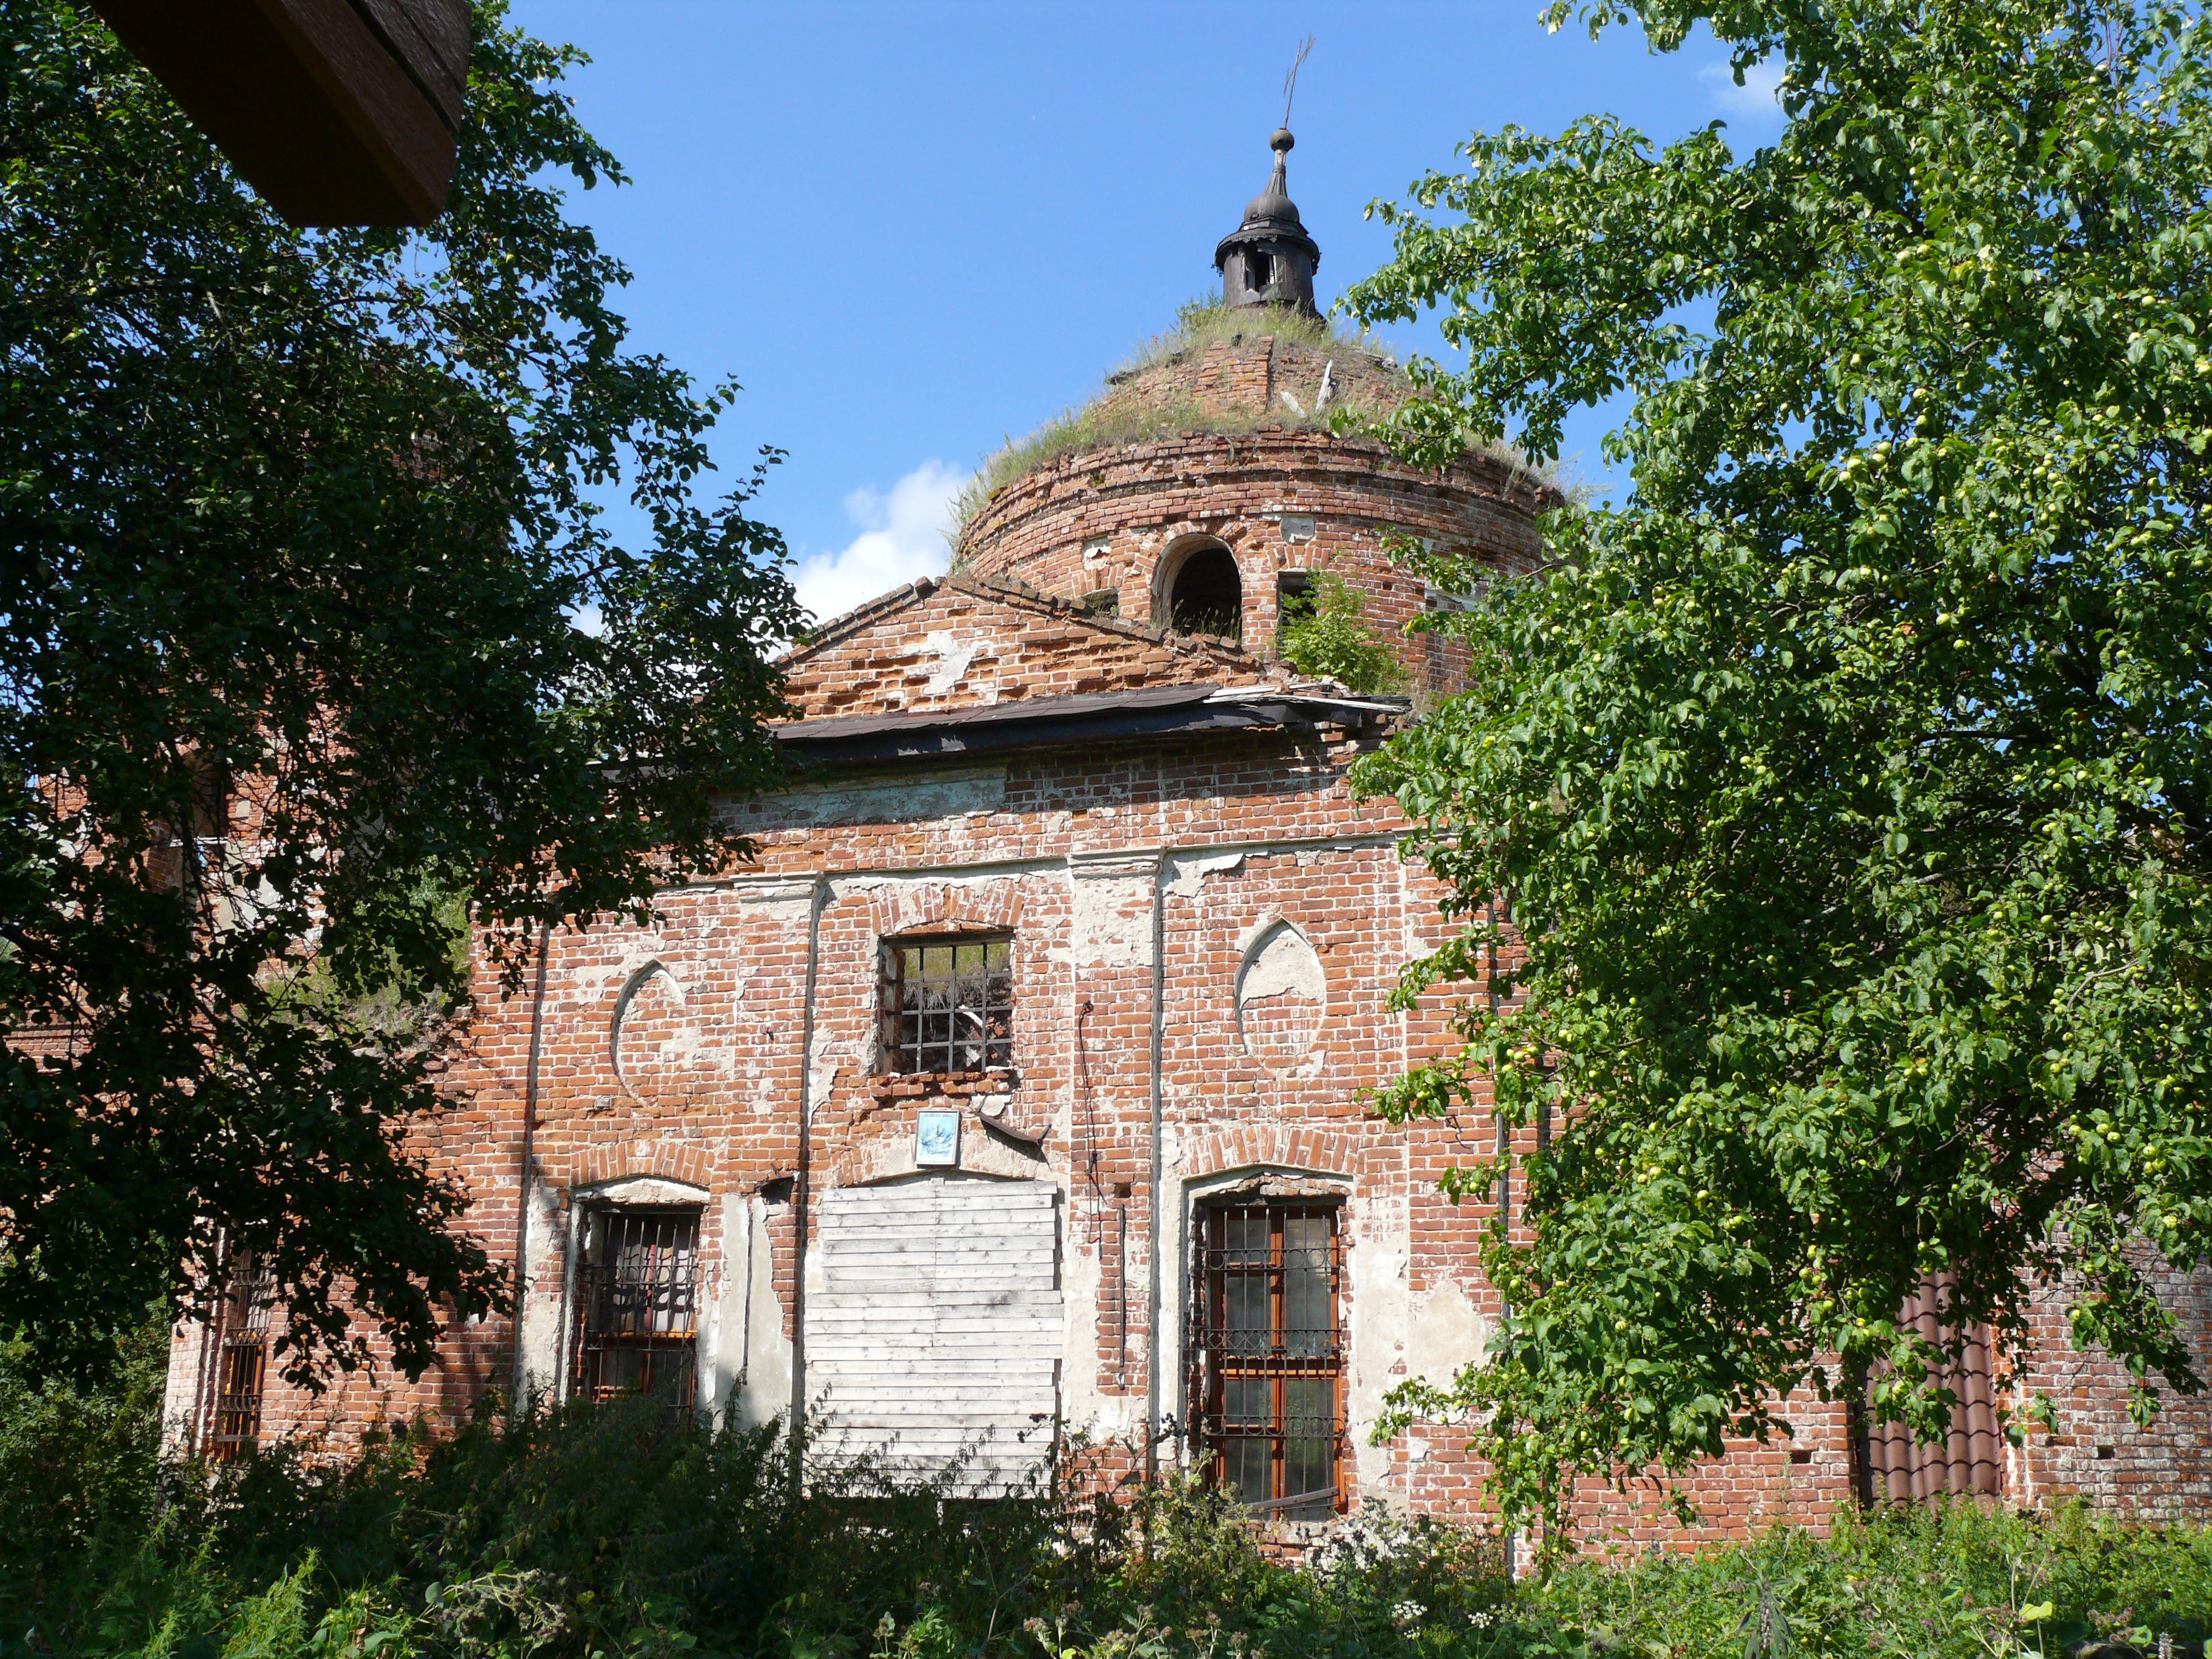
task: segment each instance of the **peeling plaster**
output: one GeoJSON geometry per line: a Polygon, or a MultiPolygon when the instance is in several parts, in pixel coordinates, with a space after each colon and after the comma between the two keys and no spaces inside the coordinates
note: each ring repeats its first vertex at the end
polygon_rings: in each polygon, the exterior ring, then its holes
{"type": "Polygon", "coordinates": [[[705,1359],[713,1394],[711,1407],[736,1426],[753,1426],[767,1422],[788,1409],[793,1346],[783,1330],[783,1306],[774,1279],[774,1255],[768,1231],[771,1206],[760,1198],[728,1194],[722,1200],[726,1269],[721,1275],[715,1348],[705,1359]]]}
{"type": "Polygon", "coordinates": [[[1237,993],[1239,1003],[1265,998],[1289,995],[1318,1003],[1325,1001],[1326,977],[1319,957],[1301,933],[1287,922],[1278,921],[1246,957],[1240,976],[1237,993]]]}
{"type": "Polygon", "coordinates": [[[1408,1373],[1443,1384],[1469,1363],[1478,1363],[1485,1357],[1490,1322],[1478,1313],[1462,1285],[1448,1279],[1417,1299],[1405,1341],[1405,1362],[1408,1373]]]}
{"type": "Polygon", "coordinates": [[[1148,859],[1132,873],[1072,871],[1066,946],[1048,949],[1046,957],[1054,963],[1080,967],[1149,967],[1152,961],[1151,909],[1152,862],[1148,859]]]}
{"type": "Polygon", "coordinates": [[[1382,1409],[1384,1395],[1398,1380],[1401,1334],[1407,1330],[1408,1297],[1409,1211],[1402,1200],[1377,1199],[1357,1206],[1355,1247],[1346,1250],[1350,1296],[1351,1353],[1346,1382],[1346,1425],[1362,1492],[1383,1496],[1395,1505],[1403,1506],[1403,1493],[1389,1489],[1391,1449],[1370,1444],[1372,1425],[1382,1409]]]}
{"type": "MultiPolygon", "coordinates": [[[[660,960],[650,960],[632,972],[617,1000],[610,1024],[609,1043],[611,1063],[618,1085],[633,1098],[645,1104],[645,1099],[624,1066],[623,1033],[626,1018],[640,994],[659,990],[673,998],[676,1009],[688,1017],[690,1007],[684,987],[660,960]]],[[[704,1036],[687,1017],[674,1030],[658,1056],[665,1065],[683,1066],[696,1059],[704,1036]]]]}
{"type": "Polygon", "coordinates": [[[1236,982],[1235,997],[1239,1035],[1248,1052],[1264,1065],[1278,1070],[1308,1061],[1307,1070],[1317,1066],[1320,1058],[1316,1047],[1326,1007],[1326,974],[1319,957],[1307,938],[1289,922],[1279,920],[1267,926],[1248,947],[1236,982]]]}
{"type": "Polygon", "coordinates": [[[528,1200],[532,1208],[530,1236],[537,1244],[526,1263],[520,1297],[522,1403],[557,1399],[562,1381],[565,1331],[562,1305],[572,1207],[562,1205],[558,1191],[533,1176],[528,1200]]]}
{"type": "Polygon", "coordinates": [[[942,697],[959,683],[988,641],[984,636],[962,636],[950,631],[935,631],[925,635],[921,650],[938,658],[939,665],[922,687],[923,696],[942,697]]]}
{"type": "MultiPolygon", "coordinates": [[[[876,778],[805,786],[755,798],[725,809],[725,817],[752,830],[763,820],[793,826],[896,823],[986,813],[1003,810],[1006,793],[1006,769],[1000,766],[945,774],[923,781],[876,778]]],[[[806,889],[793,893],[769,893],[769,898],[806,896],[806,889]]]]}
{"type": "MultiPolygon", "coordinates": [[[[1143,1395],[1104,1394],[1100,1387],[1099,1322],[1107,1317],[1109,1305],[1103,1298],[1103,1261],[1097,1246],[1077,1243],[1074,1206],[1063,1205],[1063,1365],[1061,1377],[1061,1410],[1067,1430],[1100,1441],[1133,1435],[1141,1427],[1144,1413],[1143,1395]]],[[[1141,1359],[1141,1309],[1133,1301],[1130,1349],[1141,1359]]],[[[1132,1297],[1141,1297],[1142,1286],[1130,1286],[1132,1297]]],[[[1112,1224],[1109,1217],[1101,1218],[1109,1236],[1112,1224]]],[[[1132,1228],[1131,1244],[1136,1245],[1136,1229],[1132,1228]]]]}
{"type": "Polygon", "coordinates": [[[1168,860],[1174,872],[1166,890],[1180,897],[1194,897],[1197,896],[1205,876],[1241,869],[1246,855],[1241,853],[1217,855],[1177,856],[1168,860]]]}

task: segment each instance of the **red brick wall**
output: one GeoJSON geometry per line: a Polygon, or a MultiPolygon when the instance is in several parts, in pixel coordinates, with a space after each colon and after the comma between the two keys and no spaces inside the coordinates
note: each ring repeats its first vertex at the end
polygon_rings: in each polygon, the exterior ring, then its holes
{"type": "MultiPolygon", "coordinates": [[[[1499,460],[1474,456],[1440,477],[1403,467],[1378,444],[1320,431],[1267,427],[1249,434],[1196,433],[1060,458],[1004,489],[963,532],[956,567],[1072,598],[1113,588],[1123,617],[1157,624],[1160,566],[1200,538],[1222,542],[1237,559],[1243,590],[1243,642],[1272,655],[1277,632],[1277,578],[1284,570],[1334,569],[1365,596],[1367,620],[1379,636],[1395,638],[1428,602],[1423,579],[1392,563],[1382,549],[1386,534],[1411,534],[1510,571],[1528,568],[1541,554],[1532,514],[1546,503],[1539,485],[1499,460]],[[1311,535],[1285,536],[1285,518],[1312,520],[1311,535]]],[[[1456,645],[1432,637],[1399,642],[1400,657],[1419,689],[1435,696],[1464,687],[1465,659],[1456,645]]]]}
{"type": "Polygon", "coordinates": [[[832,623],[817,641],[785,659],[788,696],[807,719],[957,708],[1042,697],[1094,694],[1154,684],[1251,683],[1267,676],[1265,659],[1219,643],[1182,641],[1171,644],[1144,623],[1084,615],[1065,600],[1015,584],[959,574],[900,590],[832,623]]]}
{"type": "MultiPolygon", "coordinates": [[[[884,1079],[873,1054],[878,942],[888,934],[965,926],[1012,930],[1017,996],[1012,1076],[989,1080],[991,1110],[1013,1133],[966,1119],[963,1158],[981,1172],[1052,1180],[1065,1192],[1063,1397],[1072,1422],[1112,1437],[1142,1429],[1156,1235],[1163,1285],[1158,1394],[1164,1413],[1182,1413],[1185,1229],[1193,1188],[1268,1169],[1328,1182],[1345,1194],[1353,1491],[1450,1514],[1479,1512],[1481,1472],[1446,1425],[1364,1445],[1383,1391],[1412,1373],[1445,1376],[1474,1356],[1498,1309],[1475,1254],[1486,1205],[1447,1203],[1437,1179],[1496,1148],[1488,1103],[1401,1131],[1366,1115],[1363,1095],[1453,1041],[1443,994],[1402,1013],[1387,1005],[1400,965],[1446,937],[1436,884],[1395,854],[1403,823],[1389,804],[1354,801],[1344,781],[1356,744],[1327,730],[1215,736],[816,777],[782,795],[732,805],[732,821],[759,844],[754,864],[662,895],[653,925],[603,924],[551,938],[543,1000],[479,978],[477,1015],[448,1066],[453,1111],[422,1133],[424,1152],[475,1194],[470,1224],[501,1260],[515,1258],[530,1139],[526,1316],[452,1331],[439,1369],[412,1385],[380,1368],[316,1398],[271,1386],[266,1428],[343,1445],[392,1418],[457,1413],[513,1376],[519,1340],[534,1387],[558,1389],[566,1361],[562,1287],[574,1201],[604,1182],[651,1177],[703,1193],[710,1396],[757,1418],[786,1401],[800,1243],[784,1187],[805,1166],[809,1195],[910,1168],[915,1112],[927,1101],[974,1108],[969,1085],[884,1079]],[[1318,1011],[1239,1024],[1238,977],[1248,954],[1279,923],[1310,951],[1318,1011]],[[1154,907],[1163,941],[1161,1193],[1151,1189],[1154,907]],[[533,1122],[526,1124],[534,1025],[540,1046],[533,1122]]],[[[1273,571],[1293,561],[1358,571],[1383,623],[1402,623],[1423,597],[1379,556],[1386,524],[1468,543],[1508,568],[1534,555],[1529,495],[1501,468],[1426,480],[1326,433],[1176,438],[1048,467],[1000,495],[963,545],[972,569],[1020,577],[1030,592],[975,576],[902,591],[842,619],[789,662],[793,697],[809,717],[957,707],[1167,682],[1252,682],[1274,672],[1259,654],[1161,638],[1146,627],[1148,562],[1194,528],[1237,549],[1258,639],[1272,628],[1273,571]],[[1119,579],[1128,621],[1090,621],[1047,596],[1103,585],[1119,579]],[[1311,543],[1283,540],[1282,515],[1313,517],[1311,543]]],[[[2204,1409],[2183,1406],[2148,1436],[2122,1425],[2111,1368],[2069,1356],[2049,1321],[2035,1376],[2060,1401],[2062,1440],[2013,1459],[2014,1492],[2035,1500],[2078,1490],[2168,1514],[2212,1500],[2204,1409]]],[[[1785,1516],[1815,1521],[1849,1492],[1842,1414],[1802,1402],[1793,1447],[1741,1450],[1691,1479],[1711,1538],[1785,1516]]],[[[1640,1494],[1622,1501],[1598,1485],[1585,1494],[1592,1525],[1636,1540],[1680,1537],[1640,1494]]],[[[2203,1277],[2168,1289],[2201,1343],[2212,1297],[2203,1277]]],[[[172,1404],[190,1412],[197,1355],[180,1340],[172,1404]]]]}

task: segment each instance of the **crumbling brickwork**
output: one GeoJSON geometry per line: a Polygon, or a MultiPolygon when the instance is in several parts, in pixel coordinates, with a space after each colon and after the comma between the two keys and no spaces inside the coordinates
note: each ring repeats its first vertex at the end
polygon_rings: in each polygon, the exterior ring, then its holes
{"type": "Polygon", "coordinates": [[[1443,696],[1465,687],[1464,647],[1438,635],[1406,635],[1406,626],[1428,609],[1455,601],[1390,556],[1387,543],[1400,537],[1468,556],[1503,572],[1528,569],[1541,552],[1533,515],[1552,503],[1543,486],[1502,460],[1473,455],[1443,477],[1419,473],[1392,459],[1379,444],[1314,430],[1273,427],[1242,434],[1194,433],[1059,458],[1004,489],[968,526],[958,546],[957,568],[1073,599],[1109,594],[1121,617],[1164,629],[1166,590],[1180,560],[1196,546],[1221,545],[1235,558],[1244,592],[1243,646],[1272,657],[1279,632],[1279,602],[1285,574],[1330,569],[1363,595],[1365,621],[1377,637],[1392,642],[1414,687],[1425,696],[1443,696]]]}
{"type": "MultiPolygon", "coordinates": [[[[422,1151],[474,1194],[470,1224],[497,1258],[517,1262],[520,1316],[452,1330],[439,1369],[412,1385],[384,1369],[345,1378],[319,1399],[271,1384],[262,1431],[344,1445],[392,1419],[463,1413],[489,1388],[555,1398],[576,1387],[580,1221],[594,1206],[682,1206],[698,1215],[697,1401],[753,1422],[817,1399],[807,1362],[809,1302],[827,1283],[818,1220],[829,1197],[939,1182],[1042,1182],[1057,1195],[1057,1426],[1188,1457],[1194,1219],[1213,1196],[1277,1182],[1338,1207],[1342,1250],[1340,1495],[1468,1517],[1483,1510],[1482,1471],[1447,1424],[1367,1443],[1389,1389],[1476,1360],[1500,1310],[1476,1257],[1491,1200],[1449,1204],[1437,1182],[1496,1151],[1489,1104],[1401,1130],[1369,1115],[1364,1096],[1452,1042],[1446,994],[1397,1012],[1389,1000],[1401,965],[1448,937],[1438,884],[1398,851],[1407,825],[1389,802],[1356,799],[1346,768],[1389,728],[1352,702],[1305,702],[1271,650],[1279,573],[1328,566],[1356,581],[1381,629],[1394,633],[1434,599],[1382,553],[1391,528],[1468,549],[1506,573],[1534,562],[1543,492],[1502,464],[1474,459],[1442,480],[1412,473],[1362,440],[1291,429],[1192,433],[1052,462],[1003,491],[968,530],[952,578],[912,585],[831,623],[787,662],[798,732],[857,717],[997,716],[1070,698],[1091,709],[1163,687],[1218,687],[1243,719],[1044,745],[1012,741],[897,762],[822,763],[778,794],[729,805],[757,859],[660,895],[657,920],[554,932],[516,996],[481,974],[477,1015],[447,1063],[452,1110],[423,1134],[422,1151]],[[883,1046],[885,940],[1008,939],[1012,1064],[930,1075],[896,1071],[883,1046]],[[1156,625],[1162,568],[1195,538],[1232,550],[1247,605],[1241,643],[1179,637],[1156,625]],[[923,1112],[957,1116],[954,1162],[921,1161],[923,1112]],[[1077,600],[1113,587],[1121,615],[1086,615],[1077,600]]],[[[2111,1368],[2072,1355],[2052,1318],[2031,1382],[2059,1401],[2060,1437],[2014,1455],[2007,1491],[2033,1502],[2080,1492],[2156,1515],[2212,1502],[2205,1411],[2185,1401],[2150,1432],[2126,1425],[2111,1368]]],[[[1685,1534],[1641,1491],[1585,1492],[1593,1531],[1636,1543],[1735,1534],[1778,1517],[1816,1522],[1852,1495],[1850,1429],[1840,1407],[1793,1401],[1794,1443],[1739,1449],[1689,1480],[1706,1523],[1685,1534]]],[[[172,1364],[171,1410],[187,1432],[206,1413],[207,1345],[184,1332],[172,1364]]],[[[1271,397],[1268,366],[1226,353],[1207,368],[1228,395],[1271,397]]],[[[2166,1286],[2203,1353],[2212,1296],[2202,1277],[2166,1286]]],[[[1433,692],[1467,665],[1415,640],[1400,648],[1433,692]]]]}

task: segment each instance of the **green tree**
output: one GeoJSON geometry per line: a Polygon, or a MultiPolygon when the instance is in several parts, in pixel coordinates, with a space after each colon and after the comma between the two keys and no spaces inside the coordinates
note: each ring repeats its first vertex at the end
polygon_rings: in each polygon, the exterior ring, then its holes
{"type": "Polygon", "coordinates": [[[300,234],[261,205],[90,12],[61,0],[23,0],[0,18],[0,750],[11,786],[0,809],[0,1022],[18,1036],[0,1055],[0,1322],[39,1365],[94,1364],[155,1297],[191,1304],[219,1270],[218,1227],[275,1278],[291,1374],[358,1362],[378,1334],[410,1373],[427,1364],[441,1320],[483,1312],[504,1295],[502,1269],[453,1224],[465,1194],[430,1172],[409,1138],[439,1107],[428,1044],[392,1041],[389,1001],[458,1007],[468,978],[451,945],[456,902],[471,906],[511,989],[543,925],[648,907],[655,883],[738,854],[714,806],[774,769],[761,719],[781,707],[771,647],[798,627],[777,536],[744,515],[749,484],[710,507],[696,500],[709,426],[732,395],[629,349],[609,297],[628,276],[565,211],[563,190],[622,178],[559,86],[578,56],[507,27],[495,0],[478,11],[467,122],[448,211],[428,230],[300,234]],[[599,500],[625,487],[650,534],[625,547],[602,522],[599,500]]]}
{"type": "MultiPolygon", "coordinates": [[[[1548,457],[1567,410],[1626,392],[1631,409],[1607,451],[1634,480],[1620,508],[1555,514],[1547,567],[1443,625],[1471,643],[1476,688],[1367,764],[1361,781],[1403,802],[1464,931],[1407,976],[1406,994],[1471,977],[1496,945],[1510,972],[1504,1006],[1462,1005],[1463,1050],[1389,1092],[1394,1114],[1437,1113],[1487,1085],[1525,1151],[1510,1166],[1522,1243],[1491,1230],[1487,1269],[1513,1310],[1480,1368],[1401,1404],[1476,1410],[1503,1500],[1559,1522],[1575,1474],[1681,1468],[1734,1435],[1767,1436],[1785,1390],[1844,1393],[1871,1368],[1880,1410],[1931,1433],[1947,1415],[1936,1352],[1895,1322],[1917,1286],[1949,1274],[1957,1322],[1984,1321],[2015,1351],[2039,1292],[2135,1376],[2138,1413],[2200,1379],[2147,1273],[2202,1261],[2212,1224],[2206,1084],[2212,1060],[2212,559],[2204,519],[2212,412],[2212,115],[2205,29],[2193,6],[2033,0],[1859,0],[1842,6],[1651,0],[1588,9],[1591,29],[1637,20],[1662,52],[1705,21],[1743,72],[1778,64],[1785,120],[1775,141],[1739,158],[1717,125],[1661,149],[1610,118],[1471,139],[1463,171],[1426,177],[1395,208],[1395,258],[1349,299],[1370,323],[1436,309],[1465,368],[1423,365],[1427,395],[1395,422],[1395,442],[1431,462],[1506,430],[1548,457]]],[[[1482,1191],[1497,1170],[1457,1173],[1456,1191],[1482,1191]]]]}
{"type": "Polygon", "coordinates": [[[1334,572],[1324,569],[1313,573],[1311,593],[1295,609],[1286,607],[1279,631],[1279,656],[1301,673],[1333,679],[1350,691],[1374,694],[1396,692],[1405,684],[1405,674],[1390,647],[1376,638],[1364,623],[1363,596],[1334,572]]]}

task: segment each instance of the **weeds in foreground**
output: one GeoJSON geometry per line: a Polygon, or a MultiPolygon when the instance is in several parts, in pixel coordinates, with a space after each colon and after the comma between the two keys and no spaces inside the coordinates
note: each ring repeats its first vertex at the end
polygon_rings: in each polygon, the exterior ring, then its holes
{"type": "Polygon", "coordinates": [[[1115,1486],[1080,1455],[1051,1489],[1001,1502],[963,1498],[957,1470],[927,1486],[902,1486],[865,1467],[816,1469],[794,1497],[786,1439],[774,1428],[710,1431],[647,1399],[563,1407],[507,1427],[491,1409],[451,1436],[394,1433],[340,1468],[271,1455],[224,1471],[163,1463],[155,1432],[160,1391],[133,1373],[105,1401],[27,1385],[0,1357],[0,1659],[1595,1659],[1595,1656],[1927,1655],[1928,1659],[2054,1659],[2104,1638],[2107,1655],[2199,1654],[2212,1625],[2212,1530],[2122,1526],[2076,1510],[2048,1518],[1960,1509],[1840,1519],[1827,1537],[1786,1528],[1705,1554],[1582,1560],[1540,1583],[1507,1584],[1496,1538],[1429,1521],[1363,1514],[1293,1565],[1222,1494],[1199,1485],[1115,1486]]]}

